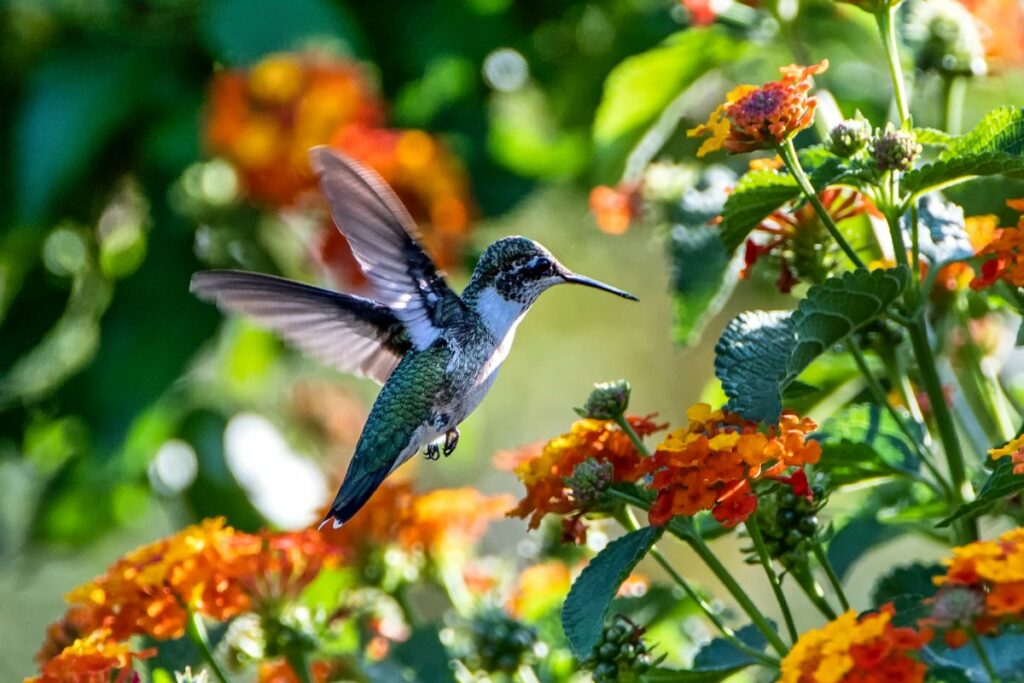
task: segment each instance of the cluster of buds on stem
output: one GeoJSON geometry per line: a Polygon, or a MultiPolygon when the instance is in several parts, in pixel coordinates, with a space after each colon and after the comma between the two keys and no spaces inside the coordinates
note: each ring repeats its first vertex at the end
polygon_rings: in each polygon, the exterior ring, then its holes
{"type": "Polygon", "coordinates": [[[880,171],[906,171],[912,168],[913,164],[923,150],[922,144],[918,143],[915,135],[910,132],[897,130],[890,123],[883,132],[875,136],[869,144],[870,153],[880,171]]]}
{"type": "Polygon", "coordinates": [[[637,681],[651,666],[648,649],[642,638],[645,630],[622,615],[616,615],[603,629],[600,636],[591,653],[584,663],[586,667],[592,670],[594,683],[608,683],[620,681],[637,681]]]}

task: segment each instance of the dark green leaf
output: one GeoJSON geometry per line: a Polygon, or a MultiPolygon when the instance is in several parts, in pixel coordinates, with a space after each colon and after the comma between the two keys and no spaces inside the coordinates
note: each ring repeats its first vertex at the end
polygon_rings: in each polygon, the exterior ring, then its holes
{"type": "Polygon", "coordinates": [[[360,50],[359,37],[353,21],[342,9],[341,5],[323,0],[215,0],[204,5],[201,28],[206,45],[215,58],[230,65],[246,66],[271,53],[301,48],[304,42],[317,38],[331,38],[344,40],[350,49],[360,50]]]}
{"type": "Polygon", "coordinates": [[[670,234],[669,250],[673,291],[674,335],[676,342],[683,345],[690,345],[696,342],[708,320],[722,309],[738,280],[739,264],[733,260],[718,237],[718,230],[708,227],[690,228],[677,225],[670,234]]]}
{"type": "Polygon", "coordinates": [[[829,473],[835,485],[851,484],[862,480],[902,472],[911,473],[916,472],[920,464],[912,444],[891,415],[877,404],[858,404],[848,407],[827,420],[814,436],[822,443],[823,451],[819,468],[829,473]]]}
{"type": "Polygon", "coordinates": [[[575,655],[581,659],[587,657],[600,636],[606,613],[621,584],[661,535],[662,529],[655,527],[645,527],[629,533],[611,542],[587,565],[574,582],[565,601],[562,612],[563,628],[575,655]]]}
{"type": "Polygon", "coordinates": [[[608,161],[621,159],[644,131],[683,90],[699,77],[718,66],[736,59],[743,53],[743,45],[716,27],[689,29],[672,35],[656,48],[622,60],[608,75],[594,120],[593,137],[599,153],[608,161]]]}
{"type": "Polygon", "coordinates": [[[903,530],[897,526],[884,524],[878,521],[873,513],[852,520],[837,531],[830,541],[827,550],[827,555],[830,563],[840,579],[844,578],[860,557],[867,551],[902,534],[903,530]]]}
{"type": "Polygon", "coordinates": [[[144,100],[137,95],[147,72],[140,53],[111,46],[107,48],[61,50],[28,76],[26,93],[15,123],[13,152],[19,211],[22,219],[32,222],[44,218],[52,201],[72,184],[87,174],[92,160],[118,127],[125,122],[144,100]]]}
{"type": "MultiPolygon", "coordinates": [[[[1006,634],[995,637],[984,637],[979,638],[997,674],[1007,680],[1020,680],[1019,676],[1024,667],[1024,635],[1014,634],[1006,634]]],[[[957,649],[948,649],[936,640],[922,651],[925,662],[932,667],[959,669],[971,680],[981,682],[990,680],[978,655],[973,647],[964,647],[957,649]]]]}
{"type": "Polygon", "coordinates": [[[783,399],[794,399],[801,398],[812,395],[820,391],[820,388],[800,381],[793,381],[786,387],[782,393],[783,399]]]}
{"type": "Polygon", "coordinates": [[[722,221],[719,227],[721,239],[727,251],[732,252],[744,241],[751,230],[762,220],[785,203],[797,197],[800,191],[796,181],[790,176],[770,170],[760,170],[747,173],[743,176],[726,202],[722,215],[722,221]]]}
{"type": "Polygon", "coordinates": [[[945,527],[964,517],[972,517],[984,512],[1007,497],[1024,491],[1024,475],[1014,474],[1014,465],[1011,458],[1001,458],[987,480],[979,491],[974,500],[959,506],[953,514],[939,522],[938,527],[945,527]]]}
{"type": "Polygon", "coordinates": [[[868,271],[860,270],[845,273],[840,277],[830,278],[820,285],[811,288],[792,316],[792,326],[798,342],[788,357],[786,384],[791,381],[819,355],[878,317],[902,294],[908,279],[906,267],[893,269],[868,271]]]}
{"type": "Polygon", "coordinates": [[[909,565],[895,567],[877,581],[872,592],[871,604],[877,607],[902,597],[908,597],[915,598],[920,601],[935,594],[937,589],[931,578],[944,574],[944,569],[941,565],[933,564],[914,563],[909,565]]]}
{"type": "MultiPolygon", "coordinates": [[[[713,683],[727,678],[747,667],[757,663],[757,661],[725,639],[715,638],[696,653],[691,668],[683,670],[658,669],[645,675],[641,680],[653,683],[713,683]]],[[[758,651],[763,651],[767,644],[762,634],[751,624],[737,630],[736,635],[741,642],[758,651]]]]}
{"type": "Polygon", "coordinates": [[[937,667],[931,666],[928,671],[925,679],[926,683],[974,683],[961,668],[942,666],[937,667]]]}
{"type": "Polygon", "coordinates": [[[729,400],[726,407],[749,419],[768,422],[777,422],[781,411],[781,391],[787,370],[787,360],[795,340],[790,311],[749,311],[740,314],[727,325],[715,347],[715,371],[729,400]]]}
{"type": "Polygon", "coordinates": [[[416,627],[405,641],[394,644],[390,652],[391,658],[408,669],[415,672],[415,680],[425,683],[454,683],[456,679],[449,663],[450,659],[447,650],[440,640],[440,624],[427,624],[416,627]]]}

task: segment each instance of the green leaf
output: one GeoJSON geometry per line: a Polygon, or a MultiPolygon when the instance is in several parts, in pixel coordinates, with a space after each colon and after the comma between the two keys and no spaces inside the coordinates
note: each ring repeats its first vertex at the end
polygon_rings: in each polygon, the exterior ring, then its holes
{"type": "Polygon", "coordinates": [[[620,586],[636,565],[660,537],[663,529],[656,527],[645,527],[629,533],[611,542],[596,555],[575,580],[565,601],[562,612],[563,629],[577,658],[582,659],[589,655],[601,633],[606,613],[620,586]]]}
{"type": "Polygon", "coordinates": [[[836,532],[828,544],[827,556],[831,565],[840,579],[844,579],[860,557],[867,551],[904,533],[900,527],[879,522],[873,513],[854,518],[836,532]]]}
{"type": "Polygon", "coordinates": [[[709,319],[719,312],[731,294],[738,279],[739,265],[725,249],[715,228],[703,227],[693,229],[677,225],[669,235],[669,254],[671,261],[671,275],[675,341],[684,346],[696,343],[709,319]]]}
{"type": "Polygon", "coordinates": [[[938,587],[932,582],[933,577],[944,574],[944,568],[938,564],[915,563],[908,565],[895,567],[877,581],[872,592],[871,604],[877,607],[900,598],[912,597],[919,601],[930,597],[936,593],[938,587]]]}
{"type": "Polygon", "coordinates": [[[619,63],[608,75],[594,120],[593,137],[598,153],[610,163],[624,157],[643,132],[682,91],[701,76],[721,65],[738,59],[744,53],[744,45],[715,26],[678,32],[653,49],[630,57],[619,63]]]}
{"type": "Polygon", "coordinates": [[[987,480],[979,491],[975,499],[960,506],[953,514],[939,522],[938,527],[947,527],[953,522],[965,517],[972,517],[983,513],[1007,497],[1024,491],[1024,475],[1014,474],[1014,464],[1011,458],[1001,458],[987,480]]]}
{"type": "MultiPolygon", "coordinates": [[[[1006,633],[996,637],[980,636],[979,641],[986,652],[996,674],[1006,681],[1020,681],[1019,675],[1024,668],[1024,636],[1017,633],[1006,633]]],[[[948,668],[961,670],[970,681],[989,681],[990,679],[974,647],[964,647],[956,649],[945,648],[939,641],[934,641],[922,651],[923,658],[930,668],[948,668]]]]}
{"type": "Polygon", "coordinates": [[[939,129],[924,127],[919,128],[914,128],[913,132],[918,142],[923,145],[940,146],[944,147],[949,145],[959,138],[957,136],[939,129]]]}
{"type": "Polygon", "coordinates": [[[72,185],[89,174],[90,164],[119,126],[123,125],[145,100],[140,95],[150,65],[139,51],[114,47],[87,49],[73,48],[60,50],[29,75],[22,105],[17,113],[13,138],[13,163],[15,168],[16,196],[21,219],[30,222],[44,219],[52,202],[72,185]]]}
{"type": "MultiPolygon", "coordinates": [[[[657,669],[644,675],[641,680],[650,683],[714,683],[725,679],[758,662],[748,654],[738,649],[729,641],[722,638],[715,638],[699,650],[695,656],[691,668],[684,670],[657,669]]],[[[767,644],[763,636],[755,626],[748,624],[735,632],[738,639],[746,645],[758,651],[763,651],[767,644]]]]}
{"type": "Polygon", "coordinates": [[[795,340],[790,311],[747,311],[734,318],[726,327],[715,347],[715,372],[729,400],[725,407],[749,419],[773,423],[778,421],[781,410],[781,391],[787,370],[787,360],[795,340]]]}
{"type": "Polygon", "coordinates": [[[866,403],[850,406],[828,419],[814,436],[822,443],[822,457],[818,467],[829,474],[834,484],[840,486],[895,473],[915,473],[919,468],[920,463],[912,445],[893,417],[879,405],[866,403]]]}
{"type": "Polygon", "coordinates": [[[743,176],[725,203],[719,228],[720,239],[730,253],[743,243],[750,231],[767,216],[784,204],[798,196],[800,191],[796,181],[793,177],[770,170],[758,170],[747,173],[743,176]]]}
{"type": "Polygon", "coordinates": [[[906,174],[903,179],[903,187],[916,195],[967,180],[979,176],[999,174],[1024,178],[1024,108],[1015,106],[1005,106],[989,112],[971,131],[953,140],[939,156],[938,160],[906,174]]]}
{"type": "Polygon", "coordinates": [[[455,677],[451,668],[448,653],[440,638],[441,624],[433,623],[417,626],[406,640],[395,644],[390,653],[391,659],[401,664],[407,669],[415,672],[416,680],[426,683],[455,683],[455,677]]]}
{"type": "Polygon", "coordinates": [[[908,271],[903,265],[895,269],[867,271],[861,269],[828,279],[823,283],[810,288],[806,296],[792,316],[792,325],[796,335],[796,345],[789,356],[785,384],[789,383],[819,355],[877,318],[901,295],[908,281],[908,271]]]}
{"type": "Polygon", "coordinates": [[[360,37],[353,20],[342,9],[341,5],[323,0],[216,0],[203,5],[201,24],[202,37],[208,49],[216,59],[234,66],[246,66],[273,52],[294,50],[302,47],[305,42],[317,38],[340,39],[356,52],[363,52],[360,37]]]}

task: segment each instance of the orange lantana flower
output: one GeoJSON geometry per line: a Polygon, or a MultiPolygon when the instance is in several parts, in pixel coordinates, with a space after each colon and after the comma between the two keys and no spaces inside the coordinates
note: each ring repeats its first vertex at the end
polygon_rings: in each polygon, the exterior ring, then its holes
{"type": "MultiPolygon", "coordinates": [[[[970,283],[973,289],[982,289],[988,287],[1001,279],[1015,286],[1024,286],[1024,216],[1022,216],[1016,228],[1006,228],[996,231],[995,237],[983,249],[978,252],[979,256],[988,258],[981,264],[981,274],[970,283]]],[[[1024,214],[1024,198],[1007,201],[1008,206],[1024,214]]]]}
{"type": "Polygon", "coordinates": [[[890,604],[881,608],[878,612],[860,617],[852,609],[819,629],[808,631],[801,636],[781,663],[781,683],[917,683],[924,681],[927,668],[915,654],[930,640],[930,633],[909,628],[897,628],[891,623],[895,611],[890,604]]]}
{"type": "Polygon", "coordinates": [[[592,189],[589,198],[589,206],[599,228],[604,233],[614,235],[622,234],[628,230],[632,222],[641,214],[641,200],[639,190],[639,184],[624,182],[615,187],[601,185],[592,189]]]}
{"type": "MultiPolygon", "coordinates": [[[[544,445],[540,453],[518,465],[514,472],[526,488],[526,495],[508,515],[524,518],[530,516],[529,528],[537,528],[542,518],[548,513],[565,514],[580,510],[565,481],[580,463],[591,458],[601,463],[610,463],[612,467],[612,482],[634,482],[641,474],[641,457],[627,434],[612,421],[584,419],[574,422],[570,431],[551,440],[544,445]]],[[[651,421],[650,417],[629,416],[628,421],[639,436],[643,437],[665,428],[651,421]]]]}
{"type": "Polygon", "coordinates": [[[734,413],[721,410],[713,411],[709,405],[701,403],[692,406],[687,412],[690,424],[667,435],[652,457],[642,463],[643,470],[652,475],[648,486],[658,494],[648,514],[652,525],[663,525],[676,515],[693,515],[702,510],[711,510],[717,520],[725,526],[736,526],[756,510],[757,500],[751,489],[751,482],[762,477],[781,475],[786,469],[816,463],[821,455],[820,443],[805,438],[818,427],[808,418],[801,419],[791,412],[784,412],[778,425],[763,430],[758,423],[746,420],[734,413]]]}
{"type": "Polygon", "coordinates": [[[807,95],[812,86],[811,77],[828,69],[828,61],[824,60],[818,64],[806,67],[792,65],[780,68],[783,78],[761,86],[741,85],[726,95],[726,101],[713,111],[706,122],[688,131],[688,137],[708,136],[698,151],[698,157],[723,148],[734,154],[776,147],[812,124],[817,101],[807,95]]]}
{"type": "Polygon", "coordinates": [[[70,681],[77,683],[110,683],[113,672],[118,672],[116,682],[128,681],[132,675],[132,661],[150,658],[156,654],[156,649],[149,649],[139,652],[132,651],[127,643],[112,639],[110,629],[98,629],[84,637],[76,640],[53,658],[43,664],[39,676],[25,679],[25,683],[66,683],[70,681]]]}
{"type": "Polygon", "coordinates": [[[1010,441],[1002,447],[990,449],[988,455],[994,460],[1009,457],[1014,465],[1013,470],[1014,474],[1020,475],[1024,475],[1024,436],[1020,436],[1010,441]]]}

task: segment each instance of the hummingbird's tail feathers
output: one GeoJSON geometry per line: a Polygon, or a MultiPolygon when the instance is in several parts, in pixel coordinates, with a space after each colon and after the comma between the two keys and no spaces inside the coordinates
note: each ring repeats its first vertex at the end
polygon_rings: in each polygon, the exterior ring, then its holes
{"type": "Polygon", "coordinates": [[[335,292],[264,274],[226,270],[196,272],[192,279],[190,290],[200,298],[215,303],[222,309],[247,314],[263,325],[273,330],[307,354],[341,371],[371,378],[383,384],[411,345],[404,326],[389,307],[365,298],[335,292]]]}
{"type": "Polygon", "coordinates": [[[363,473],[352,477],[351,472],[347,475],[327,515],[318,528],[322,529],[330,522],[335,529],[339,528],[353,517],[366,503],[381,484],[389,472],[385,470],[377,470],[363,473]]]}

